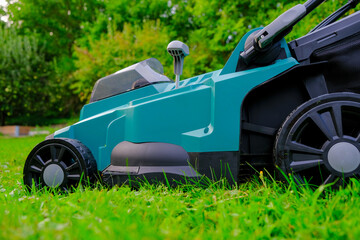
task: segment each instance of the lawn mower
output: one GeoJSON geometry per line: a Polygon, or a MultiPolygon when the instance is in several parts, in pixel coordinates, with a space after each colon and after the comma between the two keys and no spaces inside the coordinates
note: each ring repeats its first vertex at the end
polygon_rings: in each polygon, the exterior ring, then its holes
{"type": "Polygon", "coordinates": [[[310,0],[302,4],[298,4],[281,15],[267,26],[249,31],[241,40],[222,69],[180,81],[185,57],[189,54],[189,48],[181,41],[172,41],[166,49],[174,59],[175,83],[164,75],[161,63],[153,58],[135,64],[97,81],[93,89],[90,102],[82,108],[79,122],[59,130],[49,136],[32,150],[26,160],[23,173],[25,186],[48,187],[67,189],[82,181],[100,178],[109,185],[121,185],[132,179],[169,182],[194,180],[206,177],[213,179],[225,178],[230,182],[238,182],[252,174],[254,169],[274,169],[280,176],[292,174],[298,183],[310,183],[315,185],[345,183],[349,178],[359,176],[360,172],[360,11],[341,18],[349,10],[358,4],[360,0],[351,0],[324,20],[305,36],[287,43],[284,38],[300,20],[325,0],[310,0]]]}

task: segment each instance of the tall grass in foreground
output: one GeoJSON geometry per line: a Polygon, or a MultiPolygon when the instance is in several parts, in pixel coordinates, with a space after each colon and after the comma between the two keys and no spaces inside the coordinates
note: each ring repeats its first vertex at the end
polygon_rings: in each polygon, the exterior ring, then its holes
{"type": "Polygon", "coordinates": [[[213,183],[206,188],[193,186],[181,186],[174,188],[169,188],[164,185],[154,185],[144,184],[137,190],[131,190],[128,186],[116,187],[108,189],[100,185],[93,189],[80,187],[71,194],[60,194],[43,190],[29,195],[22,184],[22,167],[27,154],[44,137],[23,138],[15,139],[0,137],[0,239],[152,239],[274,239],[359,239],[360,231],[357,227],[360,223],[360,183],[355,179],[346,188],[335,191],[328,186],[324,186],[314,191],[306,187],[299,187],[290,179],[290,183],[283,184],[272,179],[266,173],[255,176],[253,180],[235,187],[229,187],[222,181],[213,183]]]}

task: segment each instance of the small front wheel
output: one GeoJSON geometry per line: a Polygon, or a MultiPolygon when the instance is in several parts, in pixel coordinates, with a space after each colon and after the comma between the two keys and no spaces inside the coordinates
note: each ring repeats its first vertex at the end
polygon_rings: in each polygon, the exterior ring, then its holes
{"type": "Polygon", "coordinates": [[[67,191],[72,187],[76,187],[81,181],[83,182],[94,181],[97,170],[96,162],[92,154],[88,148],[78,140],[62,138],[46,140],[37,145],[30,153],[25,163],[23,175],[24,184],[30,189],[33,185],[37,188],[49,187],[56,188],[67,191]]]}

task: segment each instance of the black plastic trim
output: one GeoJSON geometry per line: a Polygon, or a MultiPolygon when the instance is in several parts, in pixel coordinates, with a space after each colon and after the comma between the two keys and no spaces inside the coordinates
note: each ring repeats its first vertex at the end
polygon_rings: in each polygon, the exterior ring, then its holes
{"type": "Polygon", "coordinates": [[[294,57],[300,62],[308,60],[314,51],[321,48],[346,38],[359,32],[360,30],[360,11],[355,13],[338,21],[320,29],[316,31],[310,33],[304,36],[289,43],[290,48],[292,51],[294,57]]]}
{"type": "Polygon", "coordinates": [[[111,154],[111,165],[118,166],[183,166],[188,165],[189,157],[186,151],[180,146],[173,144],[166,143],[160,142],[152,142],[136,143],[124,141],[116,145],[111,154]]]}
{"type": "Polygon", "coordinates": [[[159,142],[131,143],[133,142],[123,141],[118,144],[113,150],[111,156],[111,164],[102,173],[104,181],[110,185],[121,185],[136,180],[145,180],[151,182],[157,181],[160,182],[183,182],[187,179],[198,180],[205,176],[216,181],[222,178],[226,178],[230,183],[234,183],[238,181],[239,169],[239,152],[196,152],[188,153],[180,146],[172,144],[159,142]]]}

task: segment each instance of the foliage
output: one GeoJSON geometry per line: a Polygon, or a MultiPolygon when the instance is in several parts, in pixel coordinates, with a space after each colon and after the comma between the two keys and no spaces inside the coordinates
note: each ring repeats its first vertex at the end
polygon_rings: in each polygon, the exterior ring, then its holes
{"type": "Polygon", "coordinates": [[[83,22],[94,21],[96,18],[96,12],[102,8],[101,1],[93,0],[89,0],[85,1],[81,0],[49,0],[45,1],[39,0],[21,0],[12,2],[8,7],[8,11],[10,15],[10,20],[14,22],[14,24],[18,26],[21,33],[26,34],[36,31],[39,36],[46,42],[46,52],[51,56],[56,56],[54,57],[65,55],[72,56],[72,46],[75,40],[81,36],[82,36],[81,25],[83,22]]]}
{"type": "Polygon", "coordinates": [[[0,27],[0,40],[2,44],[0,47],[0,114],[1,119],[0,124],[4,125],[6,118],[10,119],[8,123],[16,124],[31,125],[43,124],[48,122],[47,118],[71,116],[70,112],[73,107],[73,94],[68,90],[67,82],[62,80],[54,67],[54,63],[46,60],[44,45],[39,41],[35,35],[29,35],[25,36],[19,35],[13,27],[0,27]]]}
{"type": "Polygon", "coordinates": [[[85,24],[84,28],[85,42],[89,36],[93,39],[99,40],[102,34],[108,32],[109,28],[108,27],[110,24],[113,29],[112,30],[122,31],[125,24],[136,25],[141,26],[143,22],[150,21],[155,21],[159,19],[164,19],[168,15],[170,10],[168,6],[168,0],[157,0],[159,1],[146,0],[136,1],[122,0],[114,1],[107,0],[103,1],[104,7],[103,11],[98,11],[95,22],[85,24]]]}
{"type": "Polygon", "coordinates": [[[46,62],[42,47],[38,44],[38,40],[33,36],[23,36],[17,35],[14,28],[6,28],[2,27],[0,30],[0,40],[1,44],[0,49],[0,110],[3,124],[6,116],[14,116],[20,113],[29,116],[30,113],[42,112],[45,108],[45,103],[51,101],[48,93],[48,85],[49,77],[51,72],[50,65],[46,62]]]}
{"type": "Polygon", "coordinates": [[[6,15],[6,13],[3,8],[3,7],[0,6],[0,22],[0,27],[4,27],[5,26],[5,22],[3,21],[2,20],[1,18],[3,18],[1,17],[6,15]]]}
{"type": "Polygon", "coordinates": [[[0,219],[0,239],[165,239],[359,239],[360,231],[356,226],[360,223],[359,195],[360,187],[359,181],[355,180],[347,188],[334,191],[327,185],[315,191],[308,188],[300,188],[292,183],[283,184],[261,175],[250,182],[231,188],[224,187],[220,182],[201,188],[194,186],[186,186],[170,189],[162,185],[155,186],[145,185],[138,190],[132,190],[126,186],[109,189],[99,186],[95,189],[77,189],[73,194],[59,194],[55,192],[45,191],[27,194],[22,183],[22,168],[27,154],[45,136],[12,138],[0,137],[0,219]]]}

